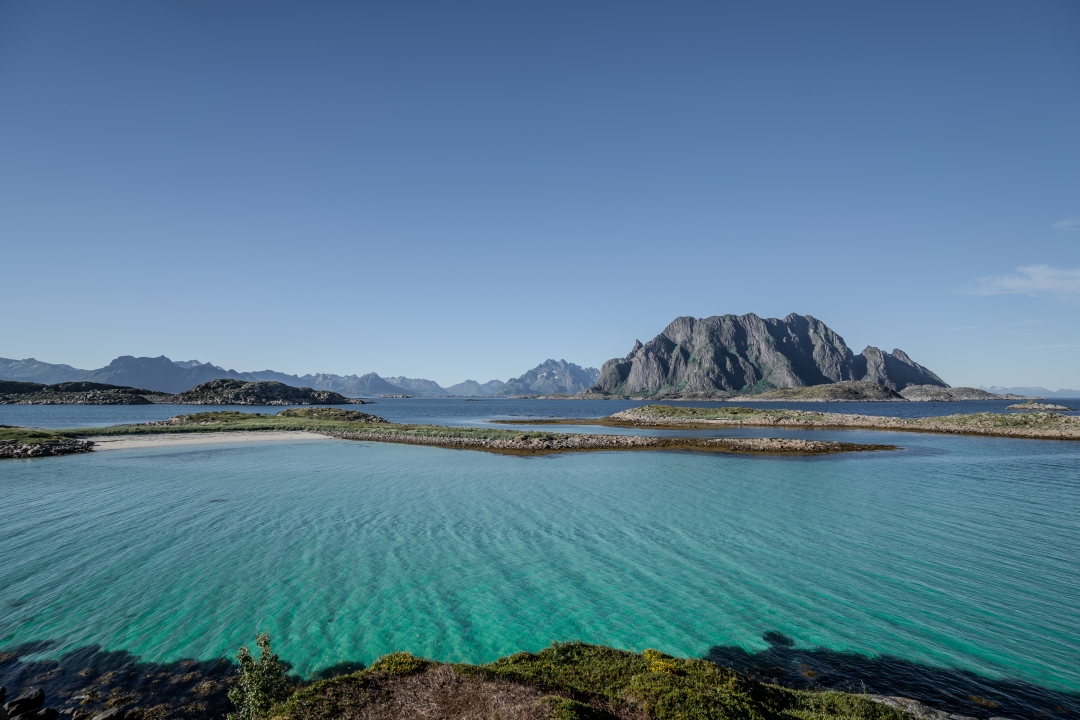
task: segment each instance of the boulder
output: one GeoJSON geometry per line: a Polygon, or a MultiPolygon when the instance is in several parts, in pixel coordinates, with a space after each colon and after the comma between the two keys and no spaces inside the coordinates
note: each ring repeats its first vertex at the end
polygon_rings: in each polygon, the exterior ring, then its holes
{"type": "Polygon", "coordinates": [[[53,708],[42,708],[28,711],[13,717],[11,720],[58,720],[59,716],[59,712],[53,708]]]}
{"type": "Polygon", "coordinates": [[[126,714],[124,710],[120,708],[113,708],[97,714],[92,717],[91,720],[124,720],[126,714]]]}
{"type": "Polygon", "coordinates": [[[36,710],[44,705],[45,698],[45,694],[43,690],[39,688],[34,688],[23,693],[17,697],[6,703],[3,707],[8,717],[13,718],[18,715],[26,713],[32,710],[36,710]]]}

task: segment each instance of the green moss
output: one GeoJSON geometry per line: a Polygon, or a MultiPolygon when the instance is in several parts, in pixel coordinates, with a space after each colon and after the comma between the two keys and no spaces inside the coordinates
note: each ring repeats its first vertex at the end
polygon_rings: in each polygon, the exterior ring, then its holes
{"type": "Polygon", "coordinates": [[[397,652],[380,657],[370,667],[367,671],[395,675],[406,675],[422,671],[433,665],[433,662],[422,658],[418,658],[407,652],[397,652]]]}
{"type": "MultiPolygon", "coordinates": [[[[500,680],[539,687],[555,694],[543,698],[554,720],[609,720],[617,715],[645,716],[662,720],[905,720],[902,711],[847,693],[795,691],[763,684],[703,660],[672,657],[654,650],[636,653],[577,642],[557,643],[539,653],[518,653],[485,665],[454,665],[459,675],[484,680],[500,680]]],[[[366,702],[378,702],[379,694],[386,692],[385,680],[375,680],[386,675],[422,672],[437,665],[404,652],[383,657],[367,670],[315,684],[300,691],[271,714],[279,720],[328,720],[346,714],[361,690],[366,702]]]]}

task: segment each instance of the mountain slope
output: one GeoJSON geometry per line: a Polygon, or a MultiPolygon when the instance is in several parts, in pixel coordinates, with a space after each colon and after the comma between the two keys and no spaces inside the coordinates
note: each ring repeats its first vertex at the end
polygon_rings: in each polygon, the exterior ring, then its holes
{"type": "Polygon", "coordinates": [[[472,380],[465,381],[446,388],[446,392],[451,395],[467,397],[482,397],[489,396],[505,384],[502,380],[492,380],[482,384],[472,380]]]}
{"type": "Polygon", "coordinates": [[[33,382],[49,385],[57,383],[74,381],[82,378],[87,372],[69,365],[45,363],[32,358],[20,360],[0,358],[0,379],[16,381],[33,382]]]}
{"type": "Polygon", "coordinates": [[[600,371],[594,368],[586,368],[561,360],[548,360],[519,377],[511,379],[491,395],[498,397],[505,397],[519,395],[573,394],[587,389],[597,382],[600,371]]]}
{"type": "Polygon", "coordinates": [[[791,314],[783,319],[761,318],[753,313],[741,316],[727,315],[698,319],[690,317],[678,317],[658,336],[644,345],[638,341],[628,356],[605,362],[593,391],[605,395],[643,395],[698,393],[749,393],[781,388],[793,388],[848,381],[871,381],[897,391],[911,384],[947,386],[938,376],[912,360],[899,349],[887,354],[868,346],[859,356],[854,355],[839,335],[815,317],[791,314]]]}
{"type": "Polygon", "coordinates": [[[165,356],[161,356],[154,358],[126,356],[121,356],[103,368],[88,372],[79,378],[80,380],[143,388],[159,392],[180,393],[211,380],[227,378],[252,381],[256,379],[241,373],[224,369],[207,363],[185,366],[175,363],[165,356]]]}
{"type": "Polygon", "coordinates": [[[398,377],[390,377],[384,378],[389,382],[403,389],[410,394],[436,396],[444,396],[449,394],[447,390],[443,388],[432,380],[408,378],[400,376],[398,377]]]}

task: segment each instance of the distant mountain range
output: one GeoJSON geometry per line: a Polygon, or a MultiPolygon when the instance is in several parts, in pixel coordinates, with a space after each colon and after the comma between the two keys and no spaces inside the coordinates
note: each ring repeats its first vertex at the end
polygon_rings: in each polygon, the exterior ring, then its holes
{"type": "Polygon", "coordinates": [[[508,383],[498,380],[481,383],[471,379],[445,389],[432,380],[401,377],[384,378],[374,373],[360,375],[311,374],[300,376],[269,370],[241,372],[194,360],[173,361],[164,356],[154,358],[123,356],[96,370],[82,370],[69,365],[45,363],[32,358],[21,360],[0,358],[0,379],[48,384],[82,381],[132,387],[172,394],[184,392],[211,379],[234,379],[250,382],[274,380],[293,387],[304,387],[335,392],[350,397],[389,395],[452,396],[481,397],[578,392],[594,383],[599,370],[560,361],[549,360],[508,383]]]}
{"type": "Polygon", "coordinates": [[[519,377],[510,380],[491,394],[498,397],[530,395],[574,394],[592,387],[597,381],[600,371],[595,368],[583,368],[573,363],[569,363],[564,360],[555,361],[550,359],[519,377]]]}
{"type": "Polygon", "coordinates": [[[992,386],[979,388],[992,393],[1003,394],[1012,394],[1030,397],[1051,398],[1080,398],[1080,390],[1066,389],[1065,388],[1053,391],[1040,387],[1006,387],[992,386]]]}
{"type": "Polygon", "coordinates": [[[948,387],[935,373],[920,365],[897,348],[888,354],[871,345],[855,356],[842,338],[816,317],[791,314],[782,319],[761,318],[753,313],[741,316],[727,315],[706,318],[680,317],[667,326],[662,333],[644,345],[638,340],[628,356],[604,362],[597,384],[591,393],[610,396],[656,397],[661,396],[754,394],[782,388],[795,388],[851,381],[873,382],[897,392],[912,384],[948,387]]]}

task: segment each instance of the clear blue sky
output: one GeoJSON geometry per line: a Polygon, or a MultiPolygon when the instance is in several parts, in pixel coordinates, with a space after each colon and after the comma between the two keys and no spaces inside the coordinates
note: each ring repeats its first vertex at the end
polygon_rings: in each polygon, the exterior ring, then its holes
{"type": "Polygon", "coordinates": [[[195,358],[243,370],[400,374],[451,383],[517,375],[550,356],[595,366],[654,336],[678,315],[810,313],[824,320],[853,346],[900,347],[952,383],[1080,387],[1080,2],[505,3],[48,2],[0,1],[0,353],[95,368],[122,354],[195,358]]]}

